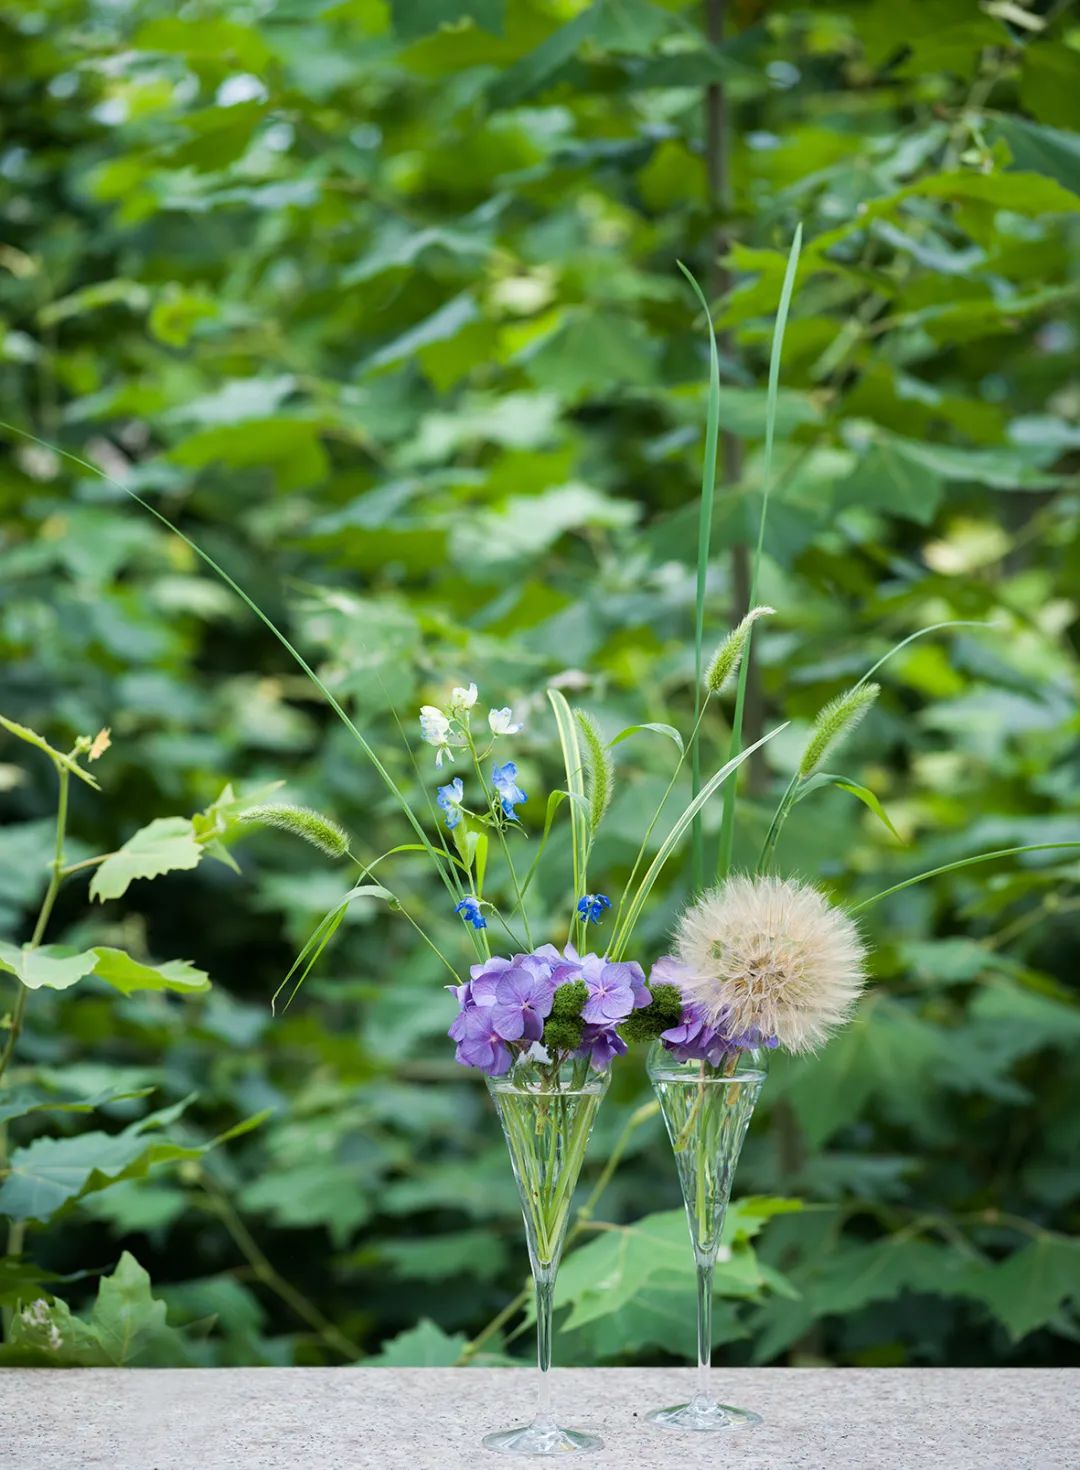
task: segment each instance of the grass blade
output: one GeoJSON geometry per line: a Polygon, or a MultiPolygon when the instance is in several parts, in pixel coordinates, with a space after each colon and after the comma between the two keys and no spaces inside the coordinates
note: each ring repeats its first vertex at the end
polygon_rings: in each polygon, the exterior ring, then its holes
{"type": "Polygon", "coordinates": [[[1080,849],[1080,841],[1034,844],[992,851],[949,863],[904,880],[881,892],[850,907],[848,912],[854,914],[904,889],[943,874],[988,861],[1031,852],[1064,849],[1080,849]]]}
{"type": "Polygon", "coordinates": [[[583,762],[578,735],[578,728],[569,704],[558,689],[549,688],[547,693],[555,715],[566,775],[570,807],[573,878],[573,895],[575,903],[585,892],[589,818],[589,808],[585,792],[583,762]]]}
{"type": "MultiPolygon", "coordinates": [[[[802,238],[801,223],[796,229],[789,254],[776,317],[770,356],[763,465],[763,498],[756,546],[752,565],[748,609],[756,605],[771,482],[780,368],[784,335],[794,287],[802,238]]],[[[718,878],[726,877],[730,870],[733,846],[736,787],[734,781],[725,792],[718,865],[718,878]]],[[[733,757],[741,745],[743,719],[753,631],[751,626],[748,633],[738,681],[729,753],[733,757]]]]}
{"type": "Polygon", "coordinates": [[[711,778],[692,800],[674,824],[642,879],[622,921],[615,932],[609,952],[611,959],[618,959],[637,924],[650,892],[672,852],[687,829],[712,795],[738,768],[751,754],[788,727],[785,722],[733,757],[711,778]]]}
{"type": "MultiPolygon", "coordinates": [[[[681,262],[677,262],[704,311],[709,333],[710,361],[706,430],[699,511],[697,571],[694,636],[695,660],[695,730],[700,716],[703,696],[703,652],[706,587],[710,555],[719,432],[719,366],[717,341],[707,300],[695,277],[681,262]]],[[[692,869],[694,890],[700,889],[704,879],[704,844],[700,818],[694,818],[692,838],[692,869]]],[[[699,740],[692,741],[691,758],[692,795],[697,796],[701,783],[699,740]]]]}

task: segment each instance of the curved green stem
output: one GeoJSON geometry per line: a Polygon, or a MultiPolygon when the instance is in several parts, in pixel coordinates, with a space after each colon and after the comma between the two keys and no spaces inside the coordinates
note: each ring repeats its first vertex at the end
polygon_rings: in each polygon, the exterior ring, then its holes
{"type": "MultiPolygon", "coordinates": [[[[54,854],[50,869],[50,878],[28,947],[35,948],[41,944],[59,890],[64,872],[64,846],[68,813],[70,773],[66,767],[56,764],[59,786],[54,854]]],[[[11,1020],[8,1036],[0,1056],[0,1078],[4,1074],[13,1054],[21,1030],[28,994],[27,987],[20,982],[11,1020]]]]}
{"type": "Polygon", "coordinates": [[[1080,849],[1080,841],[1058,842],[1033,844],[992,851],[946,864],[902,881],[852,906],[848,912],[856,913],[896,893],[916,884],[946,873],[959,870],[979,863],[1030,852],[1069,849],[1080,849]]]}

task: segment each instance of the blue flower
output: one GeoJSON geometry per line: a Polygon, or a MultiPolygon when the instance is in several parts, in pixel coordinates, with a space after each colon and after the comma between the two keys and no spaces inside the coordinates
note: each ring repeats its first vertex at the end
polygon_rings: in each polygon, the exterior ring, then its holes
{"type": "Polygon", "coordinates": [[[487,922],[481,911],[479,900],[473,896],[468,896],[456,905],[455,912],[461,914],[466,922],[470,923],[477,930],[487,928],[487,922]]]}
{"type": "Polygon", "coordinates": [[[577,913],[585,923],[595,923],[600,922],[605,911],[611,908],[611,901],[607,896],[600,894],[587,894],[580,899],[577,905],[577,913]]]}
{"type": "Polygon", "coordinates": [[[460,777],[456,777],[447,785],[437,788],[437,802],[446,814],[446,826],[452,830],[461,820],[461,806],[464,792],[463,783],[460,777]]]}
{"type": "Polygon", "coordinates": [[[517,769],[515,762],[508,762],[503,765],[492,765],[492,783],[501,803],[503,813],[513,820],[516,816],[514,804],[524,802],[527,798],[526,793],[516,785],[517,769]]]}

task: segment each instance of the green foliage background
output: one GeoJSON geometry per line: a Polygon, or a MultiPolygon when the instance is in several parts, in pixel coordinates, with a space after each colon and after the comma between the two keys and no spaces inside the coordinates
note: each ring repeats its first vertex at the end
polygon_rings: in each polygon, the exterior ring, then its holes
{"type": "MultiPolygon", "coordinates": [[[[1067,5],[921,0],[918,23],[894,0],[728,6],[724,41],[708,44],[698,6],[679,0],[193,0],[188,4],[0,0],[0,378],[4,418],[101,466],[181,523],[287,628],[418,801],[435,780],[425,751],[419,784],[392,722],[468,678],[529,716],[517,749],[527,791],[559,782],[543,685],[563,674],[609,735],[635,721],[686,724],[691,707],[695,542],[707,365],[704,326],[675,260],[709,283],[722,333],[723,458],[707,621],[717,639],[738,610],[733,551],[757,529],[767,347],[788,244],[800,219],[806,240],[785,351],[777,469],[761,594],[779,613],[757,631],[753,731],[787,718],[742,804],[737,854],[755,853],[813,713],[899,638],[943,618],[991,621],[914,643],[885,667],[883,697],[844,757],[844,770],[876,791],[910,847],[901,848],[841,791],[821,792],[794,811],[780,860],[851,898],[979,849],[1077,838],[1077,335],[1080,31],[1067,5]],[[706,88],[721,83],[731,137],[730,197],[717,209],[702,116],[706,88]]],[[[48,937],[194,961],[214,979],[206,996],[116,995],[99,979],[32,993],[6,1092],[93,1110],[5,1113],[10,1255],[0,1271],[10,1362],[310,1363],[499,1361],[528,1351],[528,1323],[509,1311],[527,1270],[510,1173],[484,1089],[451,1062],[442,974],[400,919],[361,901],[292,1009],[274,1020],[267,1003],[303,938],[345,885],[332,864],[270,832],[230,843],[240,871],[208,861],[90,906],[82,876],[65,884],[48,937]]],[[[1080,1010],[1076,1001],[1077,861],[1054,854],[966,871],[904,893],[869,913],[875,980],[854,1024],[815,1060],[776,1063],[740,1165],[731,1262],[718,1272],[717,1337],[733,1361],[946,1364],[1076,1362],[1080,1327],[1080,1010]]],[[[72,796],[73,857],[111,850],[152,819],[205,810],[229,779],[245,791],[285,778],[290,796],[334,812],[369,856],[407,839],[377,777],[283,651],[184,546],[105,481],[9,434],[0,479],[0,709],[63,748],[108,724],[114,746],[72,796]]],[[[619,1068],[592,1147],[592,1198],[563,1269],[559,1362],[676,1361],[692,1351],[692,1281],[674,1174],[638,1061],[619,1068]]],[[[0,746],[0,937],[26,939],[46,883],[55,796],[49,762],[6,736],[0,746]]],[[[620,785],[593,867],[614,893],[671,766],[671,746],[644,736],[620,746],[620,785]]],[[[457,943],[443,892],[408,855],[393,870],[402,897],[457,943]]],[[[654,902],[639,947],[652,960],[688,887],[684,870],[654,902]]],[[[710,761],[727,746],[721,711],[710,717],[710,761]]],[[[544,878],[554,924],[566,881],[544,878]]]]}

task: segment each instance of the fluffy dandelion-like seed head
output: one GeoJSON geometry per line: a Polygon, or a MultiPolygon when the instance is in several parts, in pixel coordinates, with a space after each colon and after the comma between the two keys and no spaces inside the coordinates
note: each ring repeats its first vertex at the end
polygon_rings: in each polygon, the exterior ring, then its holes
{"type": "Polygon", "coordinates": [[[683,914],[676,936],[677,955],[691,973],[682,985],[687,998],[702,1005],[708,1021],[733,1037],[756,1031],[794,1053],[816,1050],[848,1017],[865,983],[866,951],[853,921],[812,886],[789,880],[734,876],[709,892],[683,914]]]}

